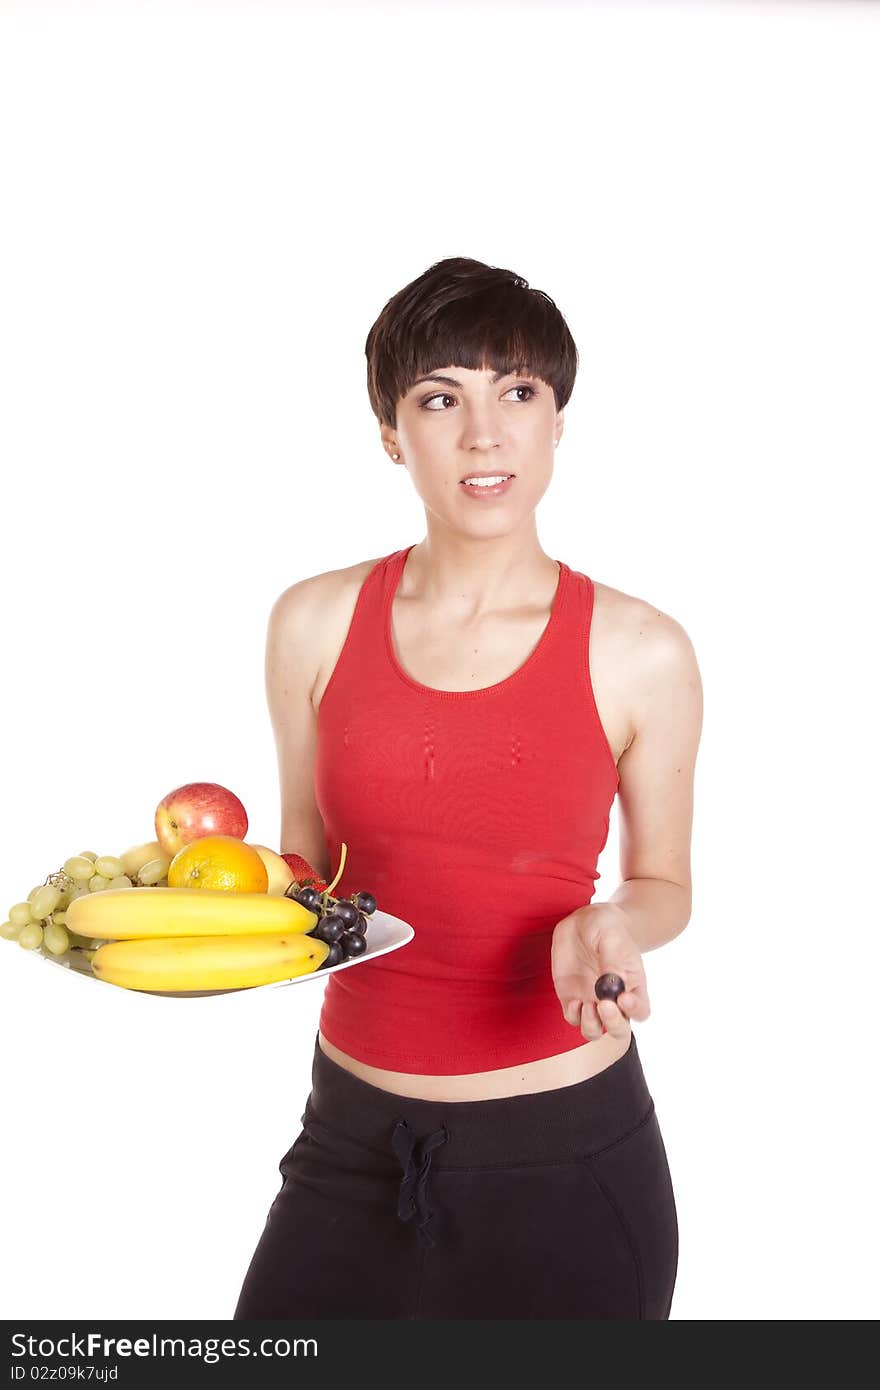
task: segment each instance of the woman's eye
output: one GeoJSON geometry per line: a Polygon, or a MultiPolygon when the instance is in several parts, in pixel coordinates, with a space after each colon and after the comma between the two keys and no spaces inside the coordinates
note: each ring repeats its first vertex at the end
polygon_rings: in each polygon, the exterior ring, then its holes
{"type": "MultiPolygon", "coordinates": [[[[424,400],[422,403],[422,409],[433,409],[432,402],[439,401],[454,400],[455,398],[447,393],[440,393],[424,400]]],[[[509,395],[511,391],[524,391],[529,393],[525,400],[531,399],[536,393],[536,389],[528,385],[520,385],[512,388],[505,394],[509,395]]]]}

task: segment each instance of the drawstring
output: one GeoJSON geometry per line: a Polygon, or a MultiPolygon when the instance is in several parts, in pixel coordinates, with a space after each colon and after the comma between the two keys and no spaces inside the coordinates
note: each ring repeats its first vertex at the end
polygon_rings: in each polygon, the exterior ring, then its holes
{"type": "Polygon", "coordinates": [[[434,1214],[427,1205],[426,1190],[427,1178],[431,1163],[433,1150],[447,1141],[449,1134],[445,1125],[420,1140],[411,1129],[404,1118],[397,1120],[392,1136],[392,1145],[403,1167],[404,1174],[399,1191],[397,1214],[401,1220],[410,1220],[418,1211],[422,1214],[417,1228],[419,1237],[426,1245],[435,1245],[435,1240],[427,1227],[434,1214]]]}

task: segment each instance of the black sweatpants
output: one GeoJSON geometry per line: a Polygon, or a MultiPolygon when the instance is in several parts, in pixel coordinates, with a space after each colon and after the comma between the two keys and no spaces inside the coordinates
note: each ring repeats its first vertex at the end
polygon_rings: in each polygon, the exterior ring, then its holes
{"type": "Polygon", "coordinates": [[[474,1101],[440,1102],[399,1096],[363,1081],[330,1059],[315,1042],[311,1083],[300,1134],[278,1165],[284,1181],[269,1211],[233,1314],[235,1319],[309,1318],[426,1319],[668,1319],[677,1271],[678,1231],[675,1201],[665,1148],[633,1034],[628,1051],[603,1071],[579,1083],[547,1091],[474,1101]]]}

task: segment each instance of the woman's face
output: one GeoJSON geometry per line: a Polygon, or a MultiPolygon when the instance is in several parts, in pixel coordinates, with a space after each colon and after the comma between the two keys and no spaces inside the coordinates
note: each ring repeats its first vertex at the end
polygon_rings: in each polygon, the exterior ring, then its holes
{"type": "Polygon", "coordinates": [[[556,412],[553,388],[537,377],[450,366],[436,369],[429,377],[420,379],[397,403],[397,429],[382,425],[381,434],[389,456],[399,453],[426,508],[452,528],[482,533],[511,530],[533,512],[548,486],[552,475],[555,446],[562,434],[563,411],[556,412]],[[461,480],[471,473],[514,474],[512,482],[501,495],[472,497],[461,480]]]}

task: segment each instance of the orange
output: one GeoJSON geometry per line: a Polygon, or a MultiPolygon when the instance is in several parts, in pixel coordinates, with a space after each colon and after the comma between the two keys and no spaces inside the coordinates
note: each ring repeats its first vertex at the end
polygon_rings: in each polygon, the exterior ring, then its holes
{"type": "Polygon", "coordinates": [[[191,842],[182,848],[170,862],[167,875],[168,886],[221,890],[231,892],[266,892],[268,888],[268,875],[264,862],[256,849],[236,837],[225,835],[209,835],[191,842]]]}

